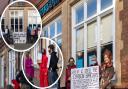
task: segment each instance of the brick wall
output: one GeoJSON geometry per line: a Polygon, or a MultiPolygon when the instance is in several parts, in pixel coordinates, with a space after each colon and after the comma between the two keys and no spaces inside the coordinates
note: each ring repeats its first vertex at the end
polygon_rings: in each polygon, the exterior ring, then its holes
{"type": "Polygon", "coordinates": [[[128,89],[128,0],[120,0],[118,1],[123,1],[123,10],[122,10],[118,13],[120,13],[119,17],[121,18],[119,18],[122,23],[122,26],[121,39],[123,43],[123,47],[121,51],[119,52],[121,52],[120,56],[121,66],[121,82],[123,86],[127,86],[128,89]]]}

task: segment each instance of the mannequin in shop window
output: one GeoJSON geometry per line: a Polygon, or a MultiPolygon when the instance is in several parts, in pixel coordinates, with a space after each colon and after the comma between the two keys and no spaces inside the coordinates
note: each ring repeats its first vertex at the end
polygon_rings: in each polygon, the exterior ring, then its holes
{"type": "Polygon", "coordinates": [[[110,50],[106,49],[104,52],[103,56],[104,62],[102,64],[100,68],[100,89],[111,89],[112,85],[111,81],[114,75],[115,74],[113,65],[112,60],[112,54],[110,50]]]}
{"type": "Polygon", "coordinates": [[[75,61],[73,57],[71,57],[68,62],[70,63],[67,65],[66,74],[66,89],[70,89],[70,86],[71,82],[70,84],[71,80],[71,69],[72,69],[76,68],[75,61]]]}
{"type": "Polygon", "coordinates": [[[46,54],[46,50],[44,48],[42,51],[42,54],[39,58],[41,57],[41,60],[38,60],[38,63],[40,67],[40,87],[47,87],[48,85],[48,70],[47,66],[48,62],[48,58],[46,54]]]}

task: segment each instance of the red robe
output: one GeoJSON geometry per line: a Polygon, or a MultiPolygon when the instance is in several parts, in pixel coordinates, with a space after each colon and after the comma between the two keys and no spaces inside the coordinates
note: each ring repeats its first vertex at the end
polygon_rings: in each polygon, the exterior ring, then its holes
{"type": "Polygon", "coordinates": [[[67,69],[66,70],[66,89],[70,89],[70,80],[67,79],[71,78],[71,69],[77,68],[76,67],[76,65],[70,66],[68,65],[67,69]]]}
{"type": "Polygon", "coordinates": [[[16,80],[12,80],[12,82],[14,85],[14,89],[20,89],[20,85],[19,84],[16,80]]]}
{"type": "Polygon", "coordinates": [[[39,63],[40,69],[40,87],[47,87],[48,85],[48,67],[47,69],[48,58],[45,53],[44,55],[43,53],[42,57],[42,61],[43,62],[39,63]]]}

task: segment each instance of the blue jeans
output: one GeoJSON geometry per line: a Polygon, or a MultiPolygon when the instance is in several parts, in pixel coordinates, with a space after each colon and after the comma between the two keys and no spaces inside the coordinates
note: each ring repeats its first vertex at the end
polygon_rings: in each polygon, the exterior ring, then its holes
{"type": "MultiPolygon", "coordinates": [[[[56,79],[57,81],[58,76],[57,71],[49,70],[48,76],[49,78],[49,85],[53,85],[51,84],[55,83],[56,79]]],[[[57,83],[51,88],[57,88],[58,87],[58,83],[57,83]]]]}

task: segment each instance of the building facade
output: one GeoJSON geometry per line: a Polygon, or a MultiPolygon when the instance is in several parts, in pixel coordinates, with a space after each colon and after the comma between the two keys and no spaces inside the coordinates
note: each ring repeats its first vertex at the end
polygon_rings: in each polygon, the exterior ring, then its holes
{"type": "MultiPolygon", "coordinates": [[[[90,60],[94,57],[96,57],[99,64],[99,65],[102,64],[103,60],[103,55],[104,49],[109,49],[112,53],[113,57],[112,59],[116,74],[114,78],[113,79],[113,84],[115,88],[127,88],[128,79],[127,78],[127,66],[126,68],[127,62],[127,19],[127,15],[126,11],[128,7],[127,6],[128,3],[127,0],[87,0],[89,1],[83,0],[59,0],[57,1],[61,1],[51,9],[44,10],[46,9],[43,8],[47,7],[47,3],[50,3],[46,0],[45,1],[35,2],[34,2],[39,10],[42,17],[43,28],[43,32],[42,36],[45,36],[50,38],[56,41],[59,46],[61,43],[61,48],[63,53],[65,65],[64,68],[66,68],[66,66],[70,57],[74,57],[76,62],[77,67],[85,67],[90,66],[93,62],[90,60]],[[43,4],[38,4],[41,3],[43,4]],[[44,12],[45,14],[42,13],[44,12]]],[[[65,87],[65,69],[61,78],[61,87],[65,87]]]]}
{"type": "Polygon", "coordinates": [[[127,21],[128,15],[127,11],[128,9],[128,0],[87,0],[89,1],[83,0],[54,0],[56,1],[54,5],[49,9],[45,8],[47,7],[47,3],[52,3],[53,0],[43,0],[45,1],[39,0],[40,1],[28,0],[30,1],[37,7],[40,12],[41,16],[42,16],[43,30],[42,36],[45,36],[50,38],[56,41],[59,46],[61,47],[64,58],[64,69],[63,73],[61,77],[61,87],[65,87],[65,73],[66,65],[68,64],[68,60],[70,57],[74,57],[76,61],[76,65],[79,67],[86,67],[92,64],[92,62],[90,59],[96,56],[99,64],[99,66],[102,62],[102,54],[105,48],[109,49],[112,52],[113,56],[113,63],[115,70],[116,74],[113,80],[114,80],[114,87],[118,89],[118,88],[122,89],[123,88],[128,88],[128,76],[127,78],[128,72],[127,66],[128,62],[128,46],[127,44],[128,40],[127,36],[128,28],[127,30],[128,19],[127,21]],[[47,2],[50,1],[52,2],[47,2]]]}

